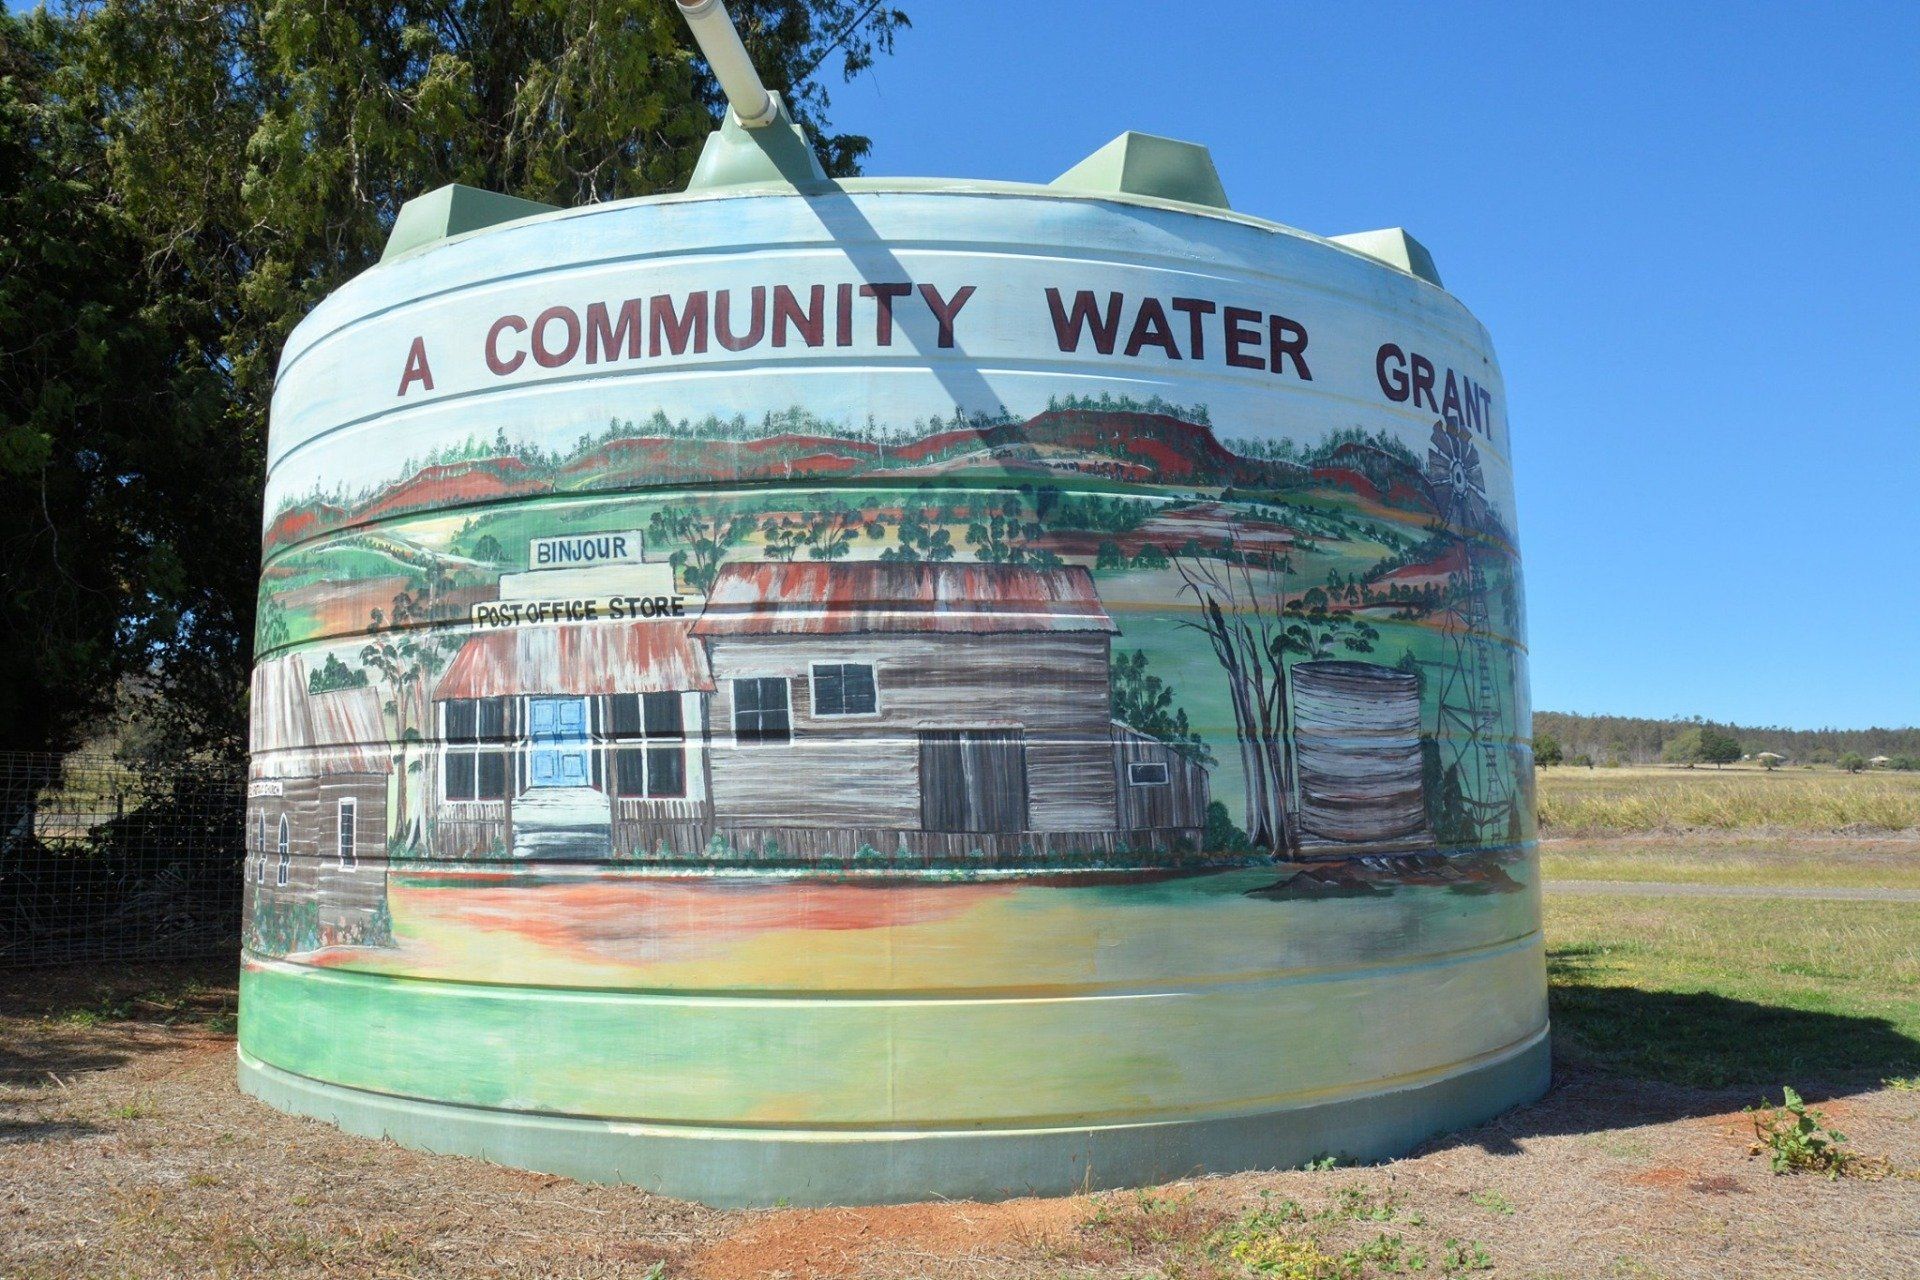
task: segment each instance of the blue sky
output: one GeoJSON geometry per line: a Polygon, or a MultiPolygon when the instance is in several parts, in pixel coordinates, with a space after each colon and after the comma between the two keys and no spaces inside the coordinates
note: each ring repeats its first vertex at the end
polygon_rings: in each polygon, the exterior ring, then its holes
{"type": "Polygon", "coordinates": [[[1540,708],[1814,725],[1920,724],[1920,58],[1920,4],[1871,4],[1303,4],[1226,0],[1194,7],[1149,0],[1001,5],[945,0],[898,0],[915,21],[894,56],[833,93],[836,125],[875,138],[868,173],[1048,180],[1125,128],[1207,143],[1236,208],[1324,234],[1403,224],[1431,248],[1447,285],[1492,329],[1507,381],[1527,572],[1535,704],[1540,708]]]}
{"type": "Polygon", "coordinates": [[[1236,208],[1324,234],[1403,224],[1431,248],[1447,285],[1491,328],[1507,380],[1528,584],[1535,705],[1543,709],[1706,717],[1807,727],[1920,723],[1920,49],[1920,5],[1372,5],[1245,3],[1181,6],[1146,0],[1018,5],[899,0],[915,21],[893,57],[835,93],[835,124],[875,138],[868,173],[1048,180],[1125,128],[1207,143],[1236,208]]]}

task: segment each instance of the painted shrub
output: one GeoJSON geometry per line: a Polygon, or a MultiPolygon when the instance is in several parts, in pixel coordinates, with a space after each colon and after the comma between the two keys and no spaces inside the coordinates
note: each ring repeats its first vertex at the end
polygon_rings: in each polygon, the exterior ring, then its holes
{"type": "MultiPolygon", "coordinates": [[[[288,343],[274,407],[256,681],[243,1062],[264,1078],[526,1115],[782,1133],[802,1153],[815,1135],[1180,1132],[1447,1081],[1494,1063],[1537,1062],[1544,1032],[1521,597],[1503,395],[1483,330],[1444,290],[1322,240],[1229,215],[1002,190],[853,183],[832,196],[669,197],[556,214],[441,244],[373,270],[320,306],[288,343]]],[[[1265,1147],[1134,1145],[1088,1175],[1062,1140],[938,1162],[923,1180],[796,1174],[803,1187],[560,1156],[509,1157],[732,1199],[961,1193],[1150,1176],[1166,1158],[1258,1164],[1323,1130],[1280,1124],[1265,1147]]],[[[1384,1150],[1433,1128],[1418,1114],[1385,1139],[1352,1137],[1384,1150]]]]}

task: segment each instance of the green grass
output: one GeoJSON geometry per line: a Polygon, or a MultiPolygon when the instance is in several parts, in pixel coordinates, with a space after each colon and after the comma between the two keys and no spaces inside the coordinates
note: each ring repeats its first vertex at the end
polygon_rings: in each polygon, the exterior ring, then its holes
{"type": "Polygon", "coordinates": [[[1867,772],[1853,775],[1832,769],[1732,770],[1664,768],[1590,769],[1563,767],[1539,770],[1539,813],[1543,836],[1695,830],[1825,833],[1844,831],[1920,831],[1920,773],[1867,772]]]}
{"type": "Polygon", "coordinates": [[[1751,899],[1635,898],[1549,895],[1545,907],[1557,1052],[1599,1067],[1672,1083],[1712,1086],[1879,1079],[1920,1069],[1920,905],[1751,899]]]}

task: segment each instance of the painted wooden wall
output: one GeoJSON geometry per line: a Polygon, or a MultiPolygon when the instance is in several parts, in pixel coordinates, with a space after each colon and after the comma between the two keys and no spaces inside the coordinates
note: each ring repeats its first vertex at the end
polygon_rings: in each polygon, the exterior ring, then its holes
{"type": "Polygon", "coordinates": [[[721,826],[789,825],[919,828],[921,821],[918,731],[923,728],[1016,727],[1026,731],[1030,821],[1035,831],[1111,831],[1118,823],[1112,767],[1108,637],[1096,633],[1034,634],[715,637],[709,645],[717,689],[710,712],[714,738],[711,748],[714,813],[721,826]],[[788,679],[794,740],[787,746],[739,746],[732,741],[732,679],[772,676],[788,679]],[[815,662],[867,662],[875,665],[879,713],[871,718],[814,716],[808,672],[815,662]]]}

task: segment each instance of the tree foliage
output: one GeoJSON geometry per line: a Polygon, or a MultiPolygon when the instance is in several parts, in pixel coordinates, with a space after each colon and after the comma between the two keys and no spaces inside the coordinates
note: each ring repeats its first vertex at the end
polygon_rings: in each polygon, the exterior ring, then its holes
{"type": "MultiPolygon", "coordinates": [[[[1699,719],[1581,715],[1537,710],[1534,714],[1535,730],[1555,735],[1568,753],[1591,753],[1604,762],[1649,763],[1660,759],[1663,744],[1685,728],[1710,723],[1699,719]]],[[[1796,729],[1782,727],[1715,723],[1751,751],[1772,751],[1795,763],[1833,763],[1840,753],[1853,750],[1865,756],[1920,755],[1920,728],[1796,729]]]]}
{"type": "Polygon", "coordinates": [[[1681,764],[1691,767],[1697,764],[1708,763],[1717,765],[1735,762],[1741,758],[1742,752],[1738,738],[1710,724],[1686,728],[1663,745],[1661,757],[1664,762],[1681,764]]]}
{"type": "MultiPolygon", "coordinates": [[[[149,654],[232,621],[226,577],[194,575],[195,538],[219,539],[231,523],[212,510],[195,453],[219,431],[219,380],[192,351],[192,335],[157,299],[144,274],[149,243],[108,180],[107,151],[100,106],[68,95],[71,30],[42,13],[23,20],[0,12],[0,333],[0,569],[6,584],[0,615],[7,660],[0,664],[0,715],[11,745],[37,750],[73,746],[80,726],[108,709],[124,676],[143,674],[149,654]]],[[[203,685],[190,655],[177,664],[181,684],[233,723],[241,709],[234,684],[203,685]]],[[[245,504],[238,523],[252,523],[245,504]]]]}
{"type": "MultiPolygon", "coordinates": [[[[0,697],[15,746],[70,748],[130,674],[149,692],[168,743],[237,752],[244,737],[245,683],[251,656],[266,418],[277,354],[295,323],[328,292],[375,263],[402,202],[453,181],[564,206],[646,194],[683,185],[723,103],[671,0],[73,0],[58,16],[0,17],[0,311],[8,340],[0,360],[0,556],[10,587],[2,623],[12,656],[0,697]]],[[[844,0],[735,0],[730,7],[763,74],[814,138],[829,174],[856,173],[868,140],[831,131],[823,71],[852,75],[889,50],[905,15],[844,0]]]]}

